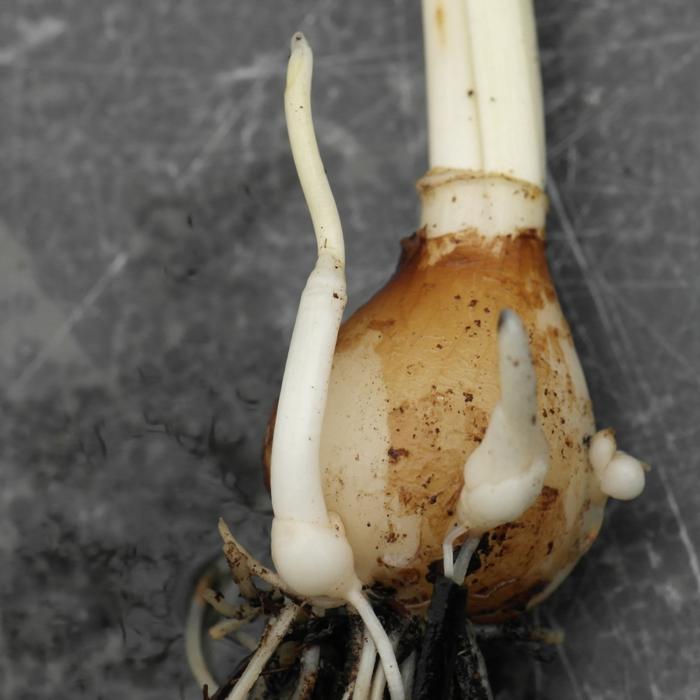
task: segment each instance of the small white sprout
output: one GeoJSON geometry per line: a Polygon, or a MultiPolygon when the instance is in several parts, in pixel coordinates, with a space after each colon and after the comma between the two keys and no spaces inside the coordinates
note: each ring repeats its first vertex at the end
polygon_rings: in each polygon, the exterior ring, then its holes
{"type": "Polygon", "coordinates": [[[310,96],[313,59],[310,47],[302,34],[297,32],[292,39],[285,95],[285,110],[291,146],[298,174],[311,216],[317,241],[318,258],[301,297],[291,341],[280,394],[271,455],[271,492],[274,515],[271,538],[273,561],[283,582],[299,596],[327,605],[350,604],[357,610],[374,640],[385,670],[392,700],[403,700],[404,695],[399,666],[385,630],[362,592],[362,585],[355,572],[354,555],[339,517],[327,510],[323,492],[319,451],[331,369],[338,331],[346,301],[344,240],[337,209],[321,160],[313,127],[310,96]]]}
{"type": "Polygon", "coordinates": [[[645,472],[649,467],[625,452],[618,450],[614,432],[611,428],[596,432],[591,441],[589,448],[589,459],[598,477],[601,489],[606,495],[619,500],[631,500],[639,496],[643,491],[645,484],[645,472]]]}
{"type": "Polygon", "coordinates": [[[493,411],[483,440],[468,458],[464,468],[464,485],[459,499],[458,512],[458,523],[470,531],[481,532],[521,516],[540,494],[549,465],[547,442],[537,419],[536,377],[529,350],[527,333],[517,314],[507,309],[502,312],[499,322],[499,359],[501,396],[493,411]]]}

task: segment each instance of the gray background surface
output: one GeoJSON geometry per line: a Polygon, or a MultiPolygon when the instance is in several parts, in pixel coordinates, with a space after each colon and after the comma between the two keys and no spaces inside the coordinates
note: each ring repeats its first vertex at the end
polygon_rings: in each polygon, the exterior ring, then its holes
{"type": "MultiPolygon", "coordinates": [[[[283,120],[282,95],[288,38],[300,27],[316,48],[315,111],[319,140],[345,225],[351,309],[385,281],[397,258],[398,240],[415,227],[417,206],[412,183],[426,168],[423,69],[419,2],[208,0],[36,1],[4,0],[0,8],[0,457],[0,698],[199,698],[184,662],[181,629],[186,596],[194,571],[217,551],[216,517],[223,514],[249,547],[264,555],[270,511],[258,469],[261,436],[278,385],[298,295],[313,261],[314,242],[288,148],[283,120]]],[[[538,611],[539,621],[565,629],[567,641],[550,664],[540,665],[521,652],[503,658],[499,699],[670,699],[700,698],[700,534],[698,433],[700,262],[700,4],[695,0],[537,0],[551,173],[550,258],[555,279],[584,363],[600,424],[617,426],[620,444],[653,464],[646,494],[631,504],[610,504],[602,537],[557,594],[538,611]]]]}

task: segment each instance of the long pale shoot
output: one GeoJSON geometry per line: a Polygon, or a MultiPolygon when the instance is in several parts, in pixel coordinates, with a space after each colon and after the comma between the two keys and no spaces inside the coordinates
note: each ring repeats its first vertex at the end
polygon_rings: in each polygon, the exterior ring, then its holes
{"type": "Polygon", "coordinates": [[[279,574],[285,584],[299,595],[331,606],[348,602],[358,611],[375,643],[384,667],[392,700],[403,700],[404,694],[400,670],[387,634],[361,591],[361,584],[355,572],[353,553],[339,517],[327,510],[323,493],[319,453],[321,434],[335,345],[346,299],[343,234],[336,206],[321,160],[313,128],[310,98],[313,59],[311,49],[302,34],[297,33],[292,40],[285,95],[285,110],[294,160],[312,219],[318,247],[318,259],[302,294],[290,345],[278,406],[271,457],[271,490],[274,515],[272,530],[272,555],[279,574]]]}

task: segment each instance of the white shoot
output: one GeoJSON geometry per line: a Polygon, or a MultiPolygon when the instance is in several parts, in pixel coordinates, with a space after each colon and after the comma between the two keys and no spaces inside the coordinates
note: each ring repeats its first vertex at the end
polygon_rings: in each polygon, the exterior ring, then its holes
{"type": "Polygon", "coordinates": [[[318,259],[302,294],[290,345],[278,406],[271,456],[271,491],[274,516],[272,528],[272,556],[282,581],[299,595],[308,598],[327,598],[330,605],[344,600],[356,608],[373,638],[386,671],[392,700],[403,700],[404,695],[398,665],[386,633],[361,590],[361,584],[354,570],[354,557],[339,517],[327,511],[322,486],[319,450],[330,376],[337,335],[346,301],[344,241],[336,206],[321,160],[313,129],[310,101],[313,59],[311,49],[302,34],[296,33],[292,40],[285,95],[285,110],[294,159],[312,219],[318,247],[318,259]]]}
{"type": "Polygon", "coordinates": [[[311,117],[310,97],[313,60],[311,49],[302,34],[298,33],[293,36],[287,75],[285,107],[290,142],[300,180],[312,218],[319,252],[317,262],[302,294],[290,346],[280,394],[271,455],[271,485],[273,508],[276,519],[309,522],[328,527],[329,521],[324,499],[319,462],[319,447],[330,373],[337,335],[346,301],[346,287],[344,271],[344,242],[337,210],[319,154],[311,117]]]}
{"type": "Polygon", "coordinates": [[[622,451],[618,450],[614,432],[610,428],[596,433],[592,439],[589,449],[589,459],[599,479],[601,489],[606,495],[621,500],[632,500],[641,494],[645,485],[645,472],[649,466],[622,451]]]}
{"type": "Polygon", "coordinates": [[[529,350],[527,334],[518,316],[510,310],[504,310],[499,321],[499,360],[501,397],[493,410],[483,441],[471,454],[464,467],[464,483],[458,507],[459,524],[476,531],[482,531],[516,519],[532,504],[541,491],[549,464],[547,443],[537,419],[536,377],[529,350]]]}
{"type": "Polygon", "coordinates": [[[542,188],[545,180],[543,112],[536,35],[532,0],[423,0],[428,107],[430,168],[447,168],[514,177],[542,188]]]}
{"type": "Polygon", "coordinates": [[[298,32],[291,39],[291,53],[288,65],[285,95],[285,112],[289,138],[295,164],[307,205],[311,216],[319,250],[325,249],[344,266],[345,254],[342,228],[336,204],[322,162],[313,125],[311,106],[311,92],[313,61],[313,55],[310,46],[302,33],[298,32]]]}
{"type": "Polygon", "coordinates": [[[277,618],[270,621],[262,636],[256,651],[234,687],[225,700],[245,700],[255,684],[267,663],[284,637],[299,611],[299,606],[288,600],[277,618]]]}

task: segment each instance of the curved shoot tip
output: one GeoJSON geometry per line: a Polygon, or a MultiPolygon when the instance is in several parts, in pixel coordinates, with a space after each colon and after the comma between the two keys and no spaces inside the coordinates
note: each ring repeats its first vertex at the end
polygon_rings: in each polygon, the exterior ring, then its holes
{"type": "Polygon", "coordinates": [[[499,336],[499,356],[501,403],[505,412],[515,421],[527,420],[532,421],[536,411],[536,378],[530,352],[527,332],[519,316],[511,309],[504,309],[501,313],[498,324],[499,336]]]}
{"type": "Polygon", "coordinates": [[[336,205],[321,158],[313,125],[311,105],[311,87],[313,68],[313,52],[302,32],[296,32],[291,39],[291,53],[288,64],[285,94],[285,113],[290,143],[298,175],[312,220],[319,254],[325,251],[344,267],[345,255],[342,229],[336,205]]]}
{"type": "Polygon", "coordinates": [[[310,46],[305,36],[301,31],[295,32],[290,41],[290,52],[299,51],[306,49],[310,50],[310,46]]]}
{"type": "Polygon", "coordinates": [[[300,32],[296,32],[292,37],[290,41],[290,55],[287,68],[286,89],[285,93],[288,98],[290,92],[293,92],[297,82],[301,81],[300,87],[301,91],[310,93],[311,78],[313,63],[313,53],[309,44],[304,35],[300,32]]]}

